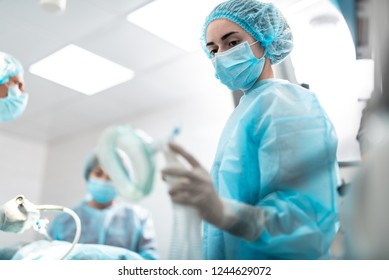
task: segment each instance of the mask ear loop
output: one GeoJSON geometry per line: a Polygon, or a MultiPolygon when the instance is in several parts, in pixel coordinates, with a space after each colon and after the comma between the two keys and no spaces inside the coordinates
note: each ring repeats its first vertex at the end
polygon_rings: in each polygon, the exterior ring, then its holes
{"type": "MultiPolygon", "coordinates": [[[[267,57],[267,50],[268,49],[264,48],[264,52],[262,57],[258,59],[265,58],[267,57]]],[[[260,42],[258,40],[254,42],[249,44],[250,47],[260,42]]]]}

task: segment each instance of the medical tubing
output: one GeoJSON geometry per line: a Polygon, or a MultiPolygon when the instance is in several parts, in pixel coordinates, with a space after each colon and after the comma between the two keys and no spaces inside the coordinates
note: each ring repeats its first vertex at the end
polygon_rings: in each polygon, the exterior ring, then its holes
{"type": "MultiPolygon", "coordinates": [[[[169,259],[178,260],[196,260],[202,259],[202,248],[201,225],[201,219],[197,210],[193,207],[175,203],[173,203],[173,225],[170,246],[169,259]]],[[[174,152],[167,147],[164,148],[163,153],[168,167],[171,167],[186,168],[177,158],[174,152]]],[[[166,180],[170,188],[180,179],[168,176],[166,180]]]]}
{"type": "Polygon", "coordinates": [[[81,223],[79,218],[77,214],[72,210],[66,207],[54,205],[38,205],[37,207],[36,205],[38,211],[45,212],[64,212],[70,215],[74,220],[76,224],[76,232],[71,246],[61,259],[62,260],[66,258],[74,248],[75,246],[78,242],[80,238],[81,232],[81,223]]]}
{"type": "Polygon", "coordinates": [[[39,229],[37,230],[36,228],[36,232],[37,231],[44,236],[47,240],[51,241],[53,240],[49,234],[48,235],[47,231],[45,227],[44,230],[39,230],[39,229]]]}
{"type": "Polygon", "coordinates": [[[174,203],[173,206],[173,232],[171,237],[170,246],[169,259],[178,260],[197,260],[202,259],[202,251],[201,228],[201,220],[198,213],[196,209],[192,207],[174,203]]]}

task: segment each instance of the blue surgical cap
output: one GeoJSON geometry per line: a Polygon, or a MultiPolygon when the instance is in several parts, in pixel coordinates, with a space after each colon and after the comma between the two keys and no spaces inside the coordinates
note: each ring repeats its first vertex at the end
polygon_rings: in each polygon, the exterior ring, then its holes
{"type": "Polygon", "coordinates": [[[99,163],[97,158],[96,153],[94,150],[87,158],[86,162],[85,163],[84,170],[83,174],[86,181],[88,181],[89,177],[89,176],[91,172],[99,163]]]}
{"type": "Polygon", "coordinates": [[[293,48],[293,38],[291,30],[286,20],[280,11],[280,10],[270,3],[264,3],[254,0],[229,0],[218,5],[208,16],[203,27],[202,38],[202,46],[209,56],[211,57],[207,48],[206,47],[206,31],[210,23],[215,20],[223,18],[231,21],[237,24],[241,27],[262,45],[265,49],[265,56],[269,58],[272,64],[276,64],[279,63],[289,55],[293,48]]]}
{"type": "Polygon", "coordinates": [[[3,84],[8,82],[11,77],[18,75],[23,75],[23,68],[20,62],[12,56],[6,53],[2,52],[0,52],[0,84],[3,84]]]}

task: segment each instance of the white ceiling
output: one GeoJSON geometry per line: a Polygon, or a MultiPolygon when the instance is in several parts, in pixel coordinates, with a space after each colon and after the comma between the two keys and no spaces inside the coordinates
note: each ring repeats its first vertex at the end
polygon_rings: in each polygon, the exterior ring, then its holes
{"type": "MultiPolygon", "coordinates": [[[[189,53],[127,21],[126,16],[132,11],[152,1],[153,0],[68,0],[67,8],[64,14],[58,16],[47,13],[40,8],[38,0],[0,0],[0,18],[2,24],[0,30],[0,51],[8,52],[18,58],[27,70],[30,65],[69,44],[74,44],[131,69],[136,73],[134,79],[92,96],[87,96],[34,75],[26,71],[25,75],[27,90],[30,94],[29,104],[24,115],[12,123],[0,123],[0,130],[10,132],[31,139],[52,142],[71,137],[84,132],[97,130],[124,119],[129,120],[136,115],[143,114],[164,106],[173,106],[179,101],[203,92],[228,91],[214,77],[212,65],[201,51],[189,53]]],[[[288,19],[297,19],[300,25],[307,25],[313,15],[326,13],[319,4],[329,0],[276,0],[271,2],[278,4],[286,12],[294,10],[295,15],[286,13],[288,19]],[[295,13],[299,10],[306,10],[306,13],[295,13]],[[316,10],[310,9],[316,5],[316,10]]]]}
{"type": "Polygon", "coordinates": [[[199,53],[188,53],[135,25],[125,20],[129,12],[150,2],[152,0],[69,0],[65,13],[59,16],[50,14],[41,9],[37,0],[0,0],[0,16],[2,24],[0,31],[0,50],[10,53],[19,59],[27,70],[30,65],[63,47],[72,43],[129,68],[135,71],[134,79],[93,96],[85,96],[77,92],[26,72],[25,76],[27,91],[31,96],[24,116],[11,123],[0,123],[0,130],[14,133],[27,138],[44,141],[54,141],[106,126],[116,120],[126,118],[175,103],[188,95],[203,91],[207,88],[208,81],[214,84],[214,75],[204,75],[208,62],[204,55],[199,53]]]}

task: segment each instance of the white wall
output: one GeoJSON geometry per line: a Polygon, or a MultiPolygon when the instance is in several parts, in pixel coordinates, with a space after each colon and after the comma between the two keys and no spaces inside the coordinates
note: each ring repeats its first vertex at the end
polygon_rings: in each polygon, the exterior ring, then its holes
{"type": "MultiPolygon", "coordinates": [[[[30,141],[1,131],[0,138],[0,205],[19,194],[24,194],[32,203],[39,203],[41,194],[45,169],[47,149],[45,144],[40,142],[30,141]]],[[[30,230],[22,234],[17,234],[0,232],[0,246],[5,246],[15,244],[19,242],[25,242],[33,240],[35,235],[34,231],[30,230]]]]}
{"type": "MultiPolygon", "coordinates": [[[[165,138],[171,131],[174,125],[180,124],[182,128],[182,133],[176,140],[192,153],[209,169],[212,163],[220,133],[229,115],[233,109],[233,104],[231,96],[228,92],[224,93],[207,93],[191,97],[165,108],[157,108],[152,112],[141,116],[118,120],[115,124],[129,124],[146,132],[155,139],[165,138]]],[[[95,145],[102,130],[98,130],[71,139],[50,144],[47,161],[47,165],[42,196],[42,203],[58,204],[66,206],[72,206],[78,203],[86,192],[85,183],[82,177],[82,171],[86,157],[95,145]]],[[[167,186],[161,179],[160,170],[164,165],[162,155],[156,155],[157,171],[154,188],[151,195],[139,203],[151,211],[156,228],[159,251],[162,258],[167,258],[171,233],[172,217],[171,204],[167,192],[167,186]]]]}
{"type": "Polygon", "coordinates": [[[372,60],[356,60],[355,49],[350,31],[343,17],[334,5],[329,1],[316,1],[312,5],[300,11],[290,15],[289,20],[293,33],[295,46],[291,56],[298,82],[309,84],[311,89],[317,96],[322,106],[334,125],[338,138],[337,160],[342,161],[356,161],[360,160],[359,146],[356,138],[360,124],[361,112],[365,104],[358,99],[369,98],[373,90],[374,82],[374,64],[372,60]],[[330,18],[339,18],[333,22],[319,24],[315,21],[324,16],[330,18]],[[327,44],[331,41],[337,44],[327,44]]]}

